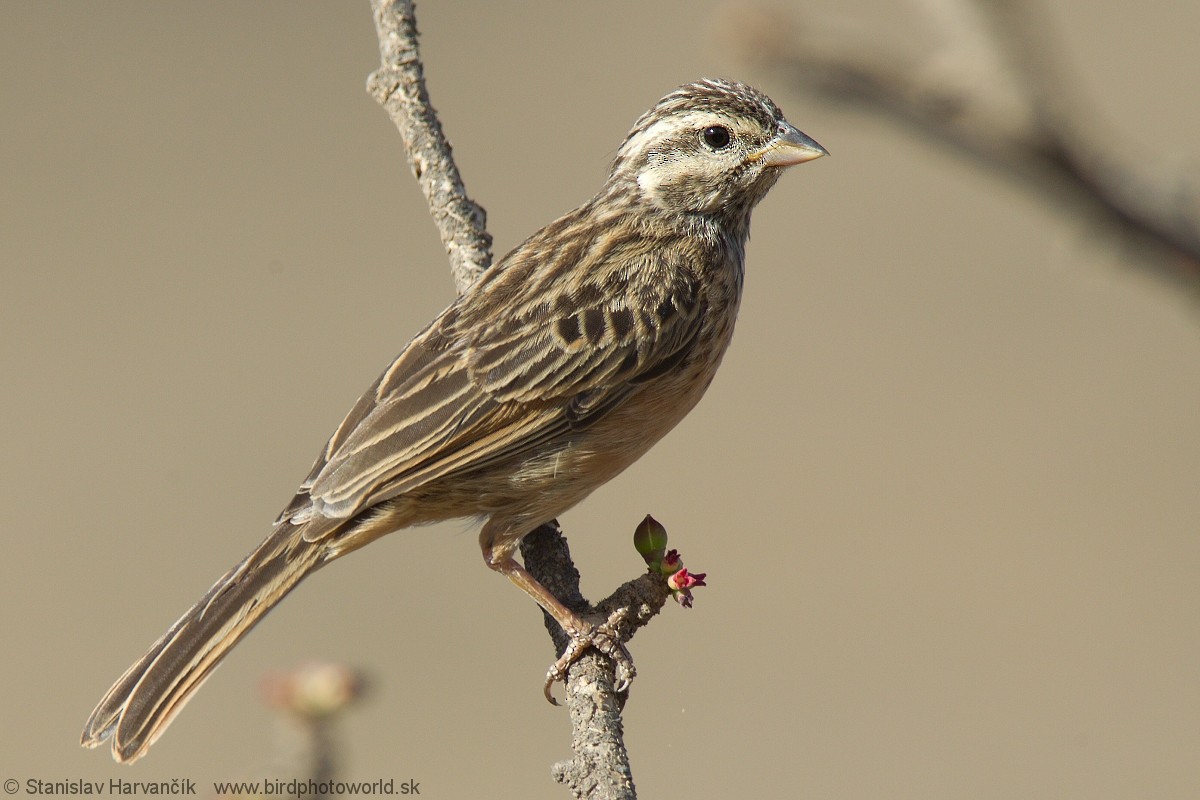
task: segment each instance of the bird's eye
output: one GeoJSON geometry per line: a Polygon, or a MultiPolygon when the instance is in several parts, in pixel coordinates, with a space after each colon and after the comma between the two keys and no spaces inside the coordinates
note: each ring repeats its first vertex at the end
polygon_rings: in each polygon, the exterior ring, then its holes
{"type": "Polygon", "coordinates": [[[720,150],[728,146],[731,141],[731,136],[730,132],[726,127],[717,125],[705,128],[701,133],[701,139],[707,146],[714,150],[720,150]]]}

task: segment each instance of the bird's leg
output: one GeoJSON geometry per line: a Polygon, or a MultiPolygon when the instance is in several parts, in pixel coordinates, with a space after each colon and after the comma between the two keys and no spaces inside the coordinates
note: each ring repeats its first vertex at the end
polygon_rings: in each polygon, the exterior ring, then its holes
{"type": "Polygon", "coordinates": [[[482,544],[484,560],[490,568],[508,577],[510,581],[535,600],[542,609],[557,621],[570,640],[561,656],[548,669],[543,692],[550,703],[558,705],[552,694],[553,683],[565,680],[568,668],[589,646],[612,658],[616,667],[616,691],[621,692],[627,689],[635,674],[631,656],[619,636],[617,627],[626,614],[623,608],[598,625],[587,622],[564,605],[526,570],[513,556],[518,540],[511,543],[503,541],[482,544]]]}

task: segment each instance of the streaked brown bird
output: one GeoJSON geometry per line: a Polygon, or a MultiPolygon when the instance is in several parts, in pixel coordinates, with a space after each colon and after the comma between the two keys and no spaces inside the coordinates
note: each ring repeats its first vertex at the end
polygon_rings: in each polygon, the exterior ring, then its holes
{"type": "MultiPolygon", "coordinates": [[[[567,660],[591,645],[627,663],[621,644],[563,606],[514,559],[520,538],[558,516],[634,462],[684,417],[706,391],[730,342],[739,305],[751,212],[786,168],[828,154],[819,144],[792,126],[769,98],[747,85],[727,80],[703,80],[675,89],[639,118],[617,152],[609,177],[596,197],[539,231],[490,268],[407,346],[359,400],[332,436],[265,541],[219,580],[110,689],[87,720],[81,743],[92,748],[110,736],[117,761],[141,758],[234,644],[309,573],[385,534],[417,524],[467,517],[481,518],[480,543],[487,566],[505,575],[558,621],[573,641],[567,660]]],[[[566,669],[561,658],[548,675],[547,686],[566,669]]]]}

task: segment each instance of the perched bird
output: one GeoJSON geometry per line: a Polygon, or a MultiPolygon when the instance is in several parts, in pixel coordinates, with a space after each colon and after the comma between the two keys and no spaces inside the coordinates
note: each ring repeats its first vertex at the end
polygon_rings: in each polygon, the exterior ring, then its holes
{"type": "MultiPolygon", "coordinates": [[[[787,167],[828,154],[820,145],[791,125],[770,98],[745,84],[724,80],[701,80],[674,90],[638,119],[616,154],[608,179],[596,197],[539,231],[490,268],[410,342],[359,400],[332,436],[265,541],[219,580],[110,689],[87,720],[81,743],[92,748],[110,736],[117,761],[141,758],[234,644],[309,573],[387,533],[418,524],[471,516],[483,521],[480,542],[486,564],[509,578],[557,620],[572,640],[568,661],[589,645],[626,660],[619,642],[564,607],[513,558],[523,535],[560,515],[635,461],[684,417],[706,391],[730,342],[742,292],[745,248],[752,211],[787,167]]],[[[561,658],[547,678],[547,687],[566,670],[561,658]]]]}

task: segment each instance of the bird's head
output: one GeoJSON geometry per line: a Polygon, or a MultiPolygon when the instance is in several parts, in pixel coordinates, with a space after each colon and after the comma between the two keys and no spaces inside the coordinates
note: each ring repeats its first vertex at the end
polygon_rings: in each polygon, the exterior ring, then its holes
{"type": "Polygon", "coordinates": [[[706,79],[677,88],[639,118],[617,152],[608,186],[631,193],[665,211],[690,215],[745,216],[775,183],[784,168],[829,154],[822,146],[790,124],[775,103],[755,88],[730,80],[706,79]]]}

